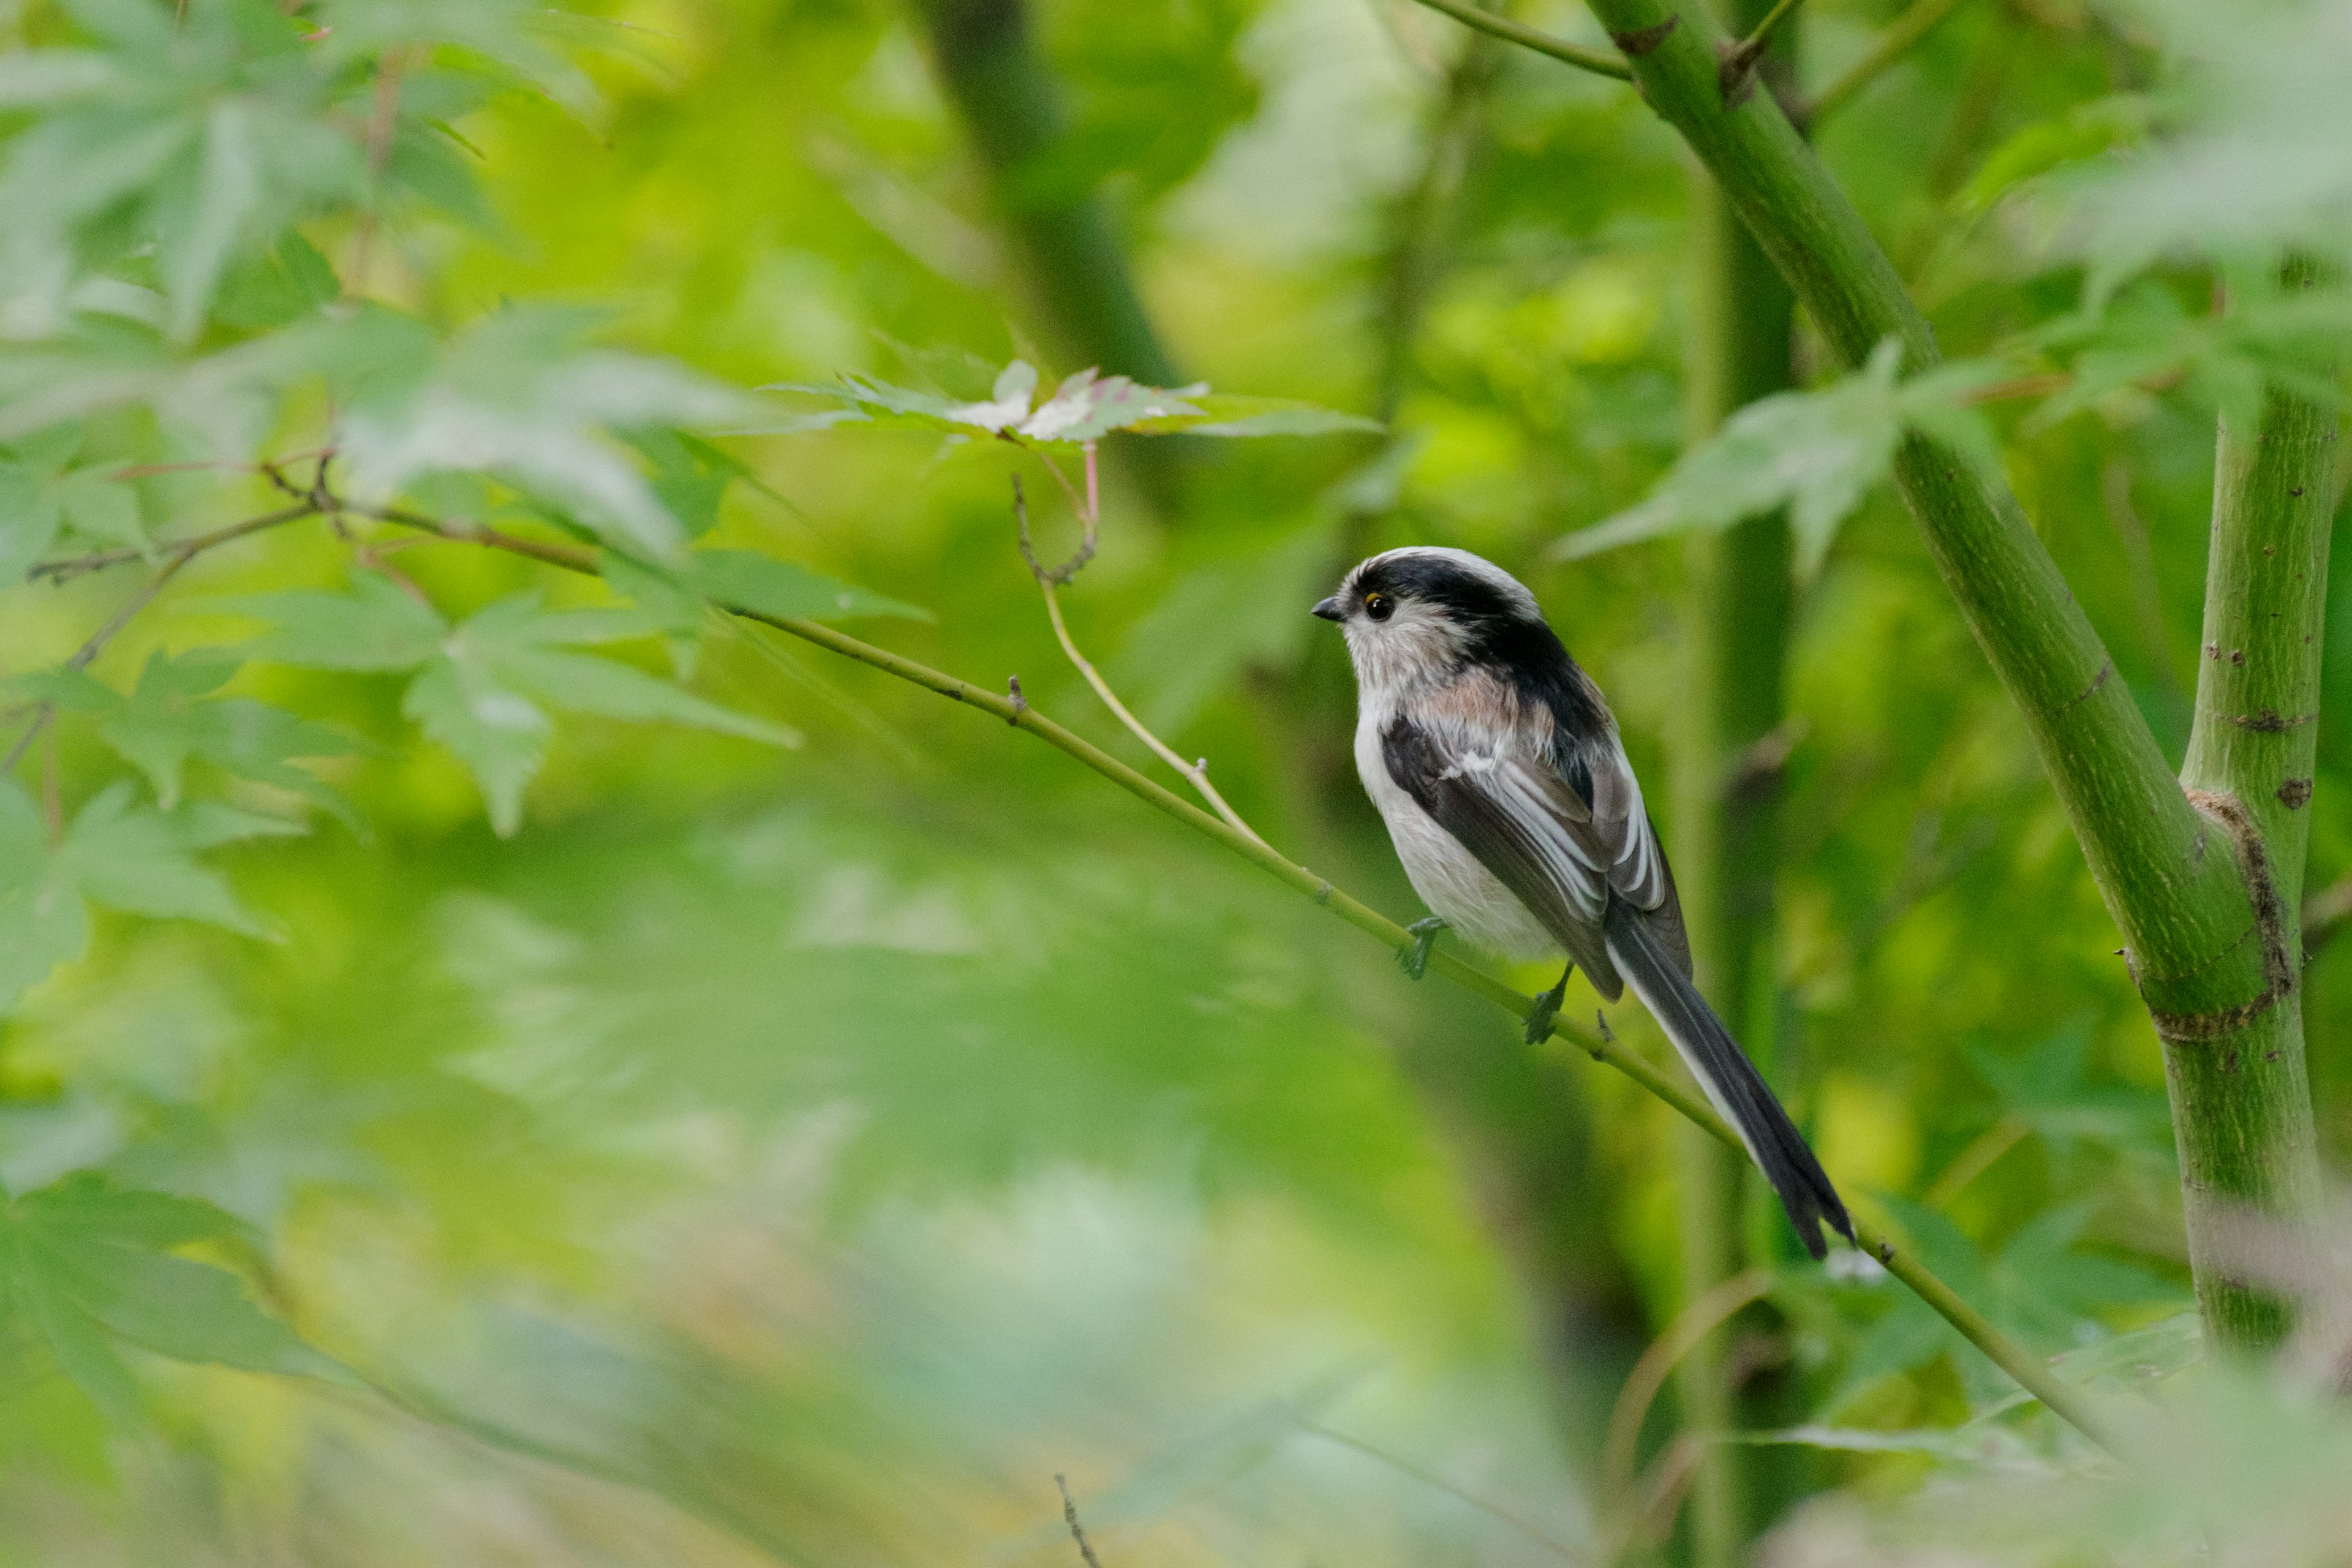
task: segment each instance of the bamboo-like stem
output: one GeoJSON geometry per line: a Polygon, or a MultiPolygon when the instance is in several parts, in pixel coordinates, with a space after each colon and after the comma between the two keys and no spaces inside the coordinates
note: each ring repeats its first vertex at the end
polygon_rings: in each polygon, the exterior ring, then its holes
{"type": "MultiPolygon", "coordinates": [[[[2229,1264],[2228,1229],[2246,1212],[2294,1223],[2315,1209],[2319,1189],[2316,1142],[2305,1065],[2299,982],[2303,960],[2299,917],[2314,784],[2326,594],[2338,422],[2335,410],[2273,384],[2252,433],[2220,422],[2200,675],[2182,783],[2220,825],[2255,895],[2248,946],[2262,953],[2270,980],[2263,995],[2226,1019],[2160,1020],[2180,1161],[2189,1250],[2201,1312],[2216,1343],[2267,1351],[2283,1342],[2292,1319],[2287,1300],[2248,1285],[2229,1264]]],[[[2314,268],[2298,261],[2284,275],[2289,288],[2313,287],[2314,268]]]]}
{"type": "MultiPolygon", "coordinates": [[[[1700,982],[1721,1017],[1769,1075],[1775,1053],[1774,889],[1780,768],[1748,766],[1759,743],[1780,727],[1791,598],[1790,542],[1785,513],[1772,512],[1685,542],[1686,583],[1682,626],[1687,671],[1673,772],[1675,858],[1700,982]]],[[[1692,319],[1685,370],[1685,434],[1693,446],[1710,438],[1738,409],[1788,387],[1791,381],[1792,296],[1709,176],[1696,171],[1691,192],[1692,319]]],[[[1748,1163],[1688,1126],[1677,1131],[1678,1234],[1683,1300],[1708,1300],[1744,1263],[1748,1163]]],[[[1769,1500],[1756,1494],[1766,1471],[1788,1461],[1735,1446],[1706,1442],[1694,1458],[1688,1509],[1692,1568],[1729,1568],[1739,1560],[1751,1521],[1769,1517],[1769,1500]]],[[[1677,1389],[1689,1430],[1715,1434],[1740,1426],[1723,1334],[1703,1336],[1681,1361],[1677,1389]]],[[[1787,11],[1764,0],[1732,0],[1724,12],[1732,26],[1777,42],[1766,58],[1746,62],[1784,82],[1793,68],[1794,30],[1772,30],[1787,11]]]]}
{"type": "MultiPolygon", "coordinates": [[[[2028,727],[2130,957],[2134,977],[2160,1033],[2205,1038],[2277,1002],[2275,963],[2254,934],[2257,898],[2232,851],[2231,828],[2192,805],[2059,571],[2003,482],[1938,443],[1914,434],[1898,447],[1894,472],[1948,588],[2028,727]]],[[[1888,336],[1900,342],[1914,369],[1937,359],[1931,332],[1883,249],[1769,93],[1727,100],[1718,89],[1716,29],[1701,8],[1671,12],[1664,0],[1590,0],[1595,12],[1632,54],[1645,100],[1675,127],[1711,172],[1840,357],[1854,364],[1888,336]]]]}
{"type": "Polygon", "coordinates": [[[1632,68],[1622,58],[1572,43],[1485,9],[1471,0],[1418,0],[1419,4],[1442,13],[1473,28],[1590,72],[1620,80],[1632,80],[1632,68]]]}

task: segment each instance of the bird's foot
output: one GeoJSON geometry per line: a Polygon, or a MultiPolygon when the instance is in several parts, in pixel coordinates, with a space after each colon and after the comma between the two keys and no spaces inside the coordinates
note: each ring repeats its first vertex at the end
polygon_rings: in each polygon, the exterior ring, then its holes
{"type": "Polygon", "coordinates": [[[1524,1040],[1531,1046],[1539,1044],[1549,1037],[1556,1018],[1563,1004],[1569,978],[1572,972],[1572,964],[1551,988],[1538,996],[1526,1020],[1524,1040]]]}
{"type": "Polygon", "coordinates": [[[1450,927],[1443,918],[1433,916],[1414,922],[1405,928],[1414,940],[1411,947],[1399,950],[1396,955],[1399,964],[1410,978],[1417,981],[1423,978],[1439,934],[1450,927]]]}

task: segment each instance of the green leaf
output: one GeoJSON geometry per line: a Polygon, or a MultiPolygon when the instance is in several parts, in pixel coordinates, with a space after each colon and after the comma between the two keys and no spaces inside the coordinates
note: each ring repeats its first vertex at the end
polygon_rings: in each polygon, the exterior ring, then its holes
{"type": "Polygon", "coordinates": [[[365,749],[361,742],[267,705],[241,699],[206,700],[244,661],[240,650],[201,649],[173,657],[160,650],[151,656],[131,694],[121,695],[80,672],[47,672],[22,678],[10,685],[26,695],[95,719],[102,740],[149,777],[161,804],[168,810],[179,800],[186,762],[195,757],[232,773],[298,794],[357,825],[348,803],[311,773],[292,764],[295,759],[343,755],[365,749]]]}
{"type": "Polygon", "coordinates": [[[403,699],[403,712],[420,726],[428,736],[456,754],[475,775],[483,793],[495,832],[509,837],[520,826],[522,790],[541,766],[553,723],[545,711],[517,692],[499,686],[479,668],[446,660],[434,663],[409,686],[403,699]]]}
{"type": "Polygon", "coordinates": [[[63,526],[63,513],[44,476],[26,463],[0,462],[0,588],[15,584],[52,550],[63,526]]]}
{"type": "Polygon", "coordinates": [[[194,852],[236,839],[300,833],[300,825],[223,808],[162,813],[132,805],[130,782],[118,782],[88,803],[53,847],[36,806],[14,781],[0,781],[0,1007],[5,1007],[58,963],[79,956],[88,941],[88,902],[155,918],[192,919],[257,935],[261,929],[218,875],[194,859],[194,852]]]}
{"type": "Polygon", "coordinates": [[[179,1361],[321,1378],[356,1388],[365,1384],[253,1304],[235,1274],[168,1250],[194,1241],[247,1239],[246,1227],[210,1205],[161,1193],[121,1190],[85,1171],[7,1203],[0,1214],[0,1299],[10,1301],[63,1372],[117,1426],[135,1426],[142,1417],[137,1387],[115,1346],[118,1340],[179,1361]]]}
{"type": "Polygon", "coordinates": [[[1200,412],[1143,419],[1130,427],[1144,434],[1180,433],[1202,437],[1248,437],[1358,433],[1377,434],[1387,429],[1381,422],[1299,401],[1234,395],[1197,395],[1189,400],[1200,412]]]}
{"type": "MultiPolygon", "coordinates": [[[[1210,395],[1205,383],[1171,390],[1146,386],[1123,376],[1102,376],[1091,368],[1067,377],[1045,402],[1032,404],[1038,384],[1035,369],[1017,359],[998,374],[989,399],[965,403],[845,374],[837,386],[779,384],[763,388],[838,398],[852,405],[851,415],[881,415],[960,434],[1000,436],[1024,443],[1084,445],[1118,430],[1145,434],[1187,433],[1213,437],[1250,437],[1382,430],[1380,423],[1290,400],[1210,395]]],[[[838,414],[808,417],[800,426],[813,429],[841,421],[838,414]]]]}
{"type": "Polygon", "coordinates": [[[210,601],[211,608],[268,621],[272,629],[245,650],[253,658],[305,668],[352,671],[390,671],[414,668],[436,656],[449,628],[440,616],[379,573],[355,574],[348,594],[298,592],[225,597],[210,601]]]}
{"type": "Polygon", "coordinates": [[[552,727],[549,708],[627,720],[680,722],[781,746],[798,745],[801,737],[790,728],[720,707],[625,664],[567,650],[580,645],[645,635],[650,626],[644,617],[592,611],[549,612],[529,593],[491,605],[456,628],[404,697],[404,711],[467,763],[482,788],[495,831],[509,836],[520,826],[523,789],[540,767],[552,727]]]}
{"type": "Polygon", "coordinates": [[[2147,134],[2152,117],[2153,103],[2142,94],[2116,94],[2073,106],[2063,114],[2021,127],[1990,153],[1957,198],[1963,208],[1982,211],[2024,183],[2066,165],[2080,163],[2136,142],[2147,134]]]}
{"type": "Polygon", "coordinates": [[[1563,539],[1555,549],[1563,559],[1580,559],[1627,543],[1693,530],[1713,531],[1787,507],[1795,541],[1794,569],[1801,582],[1818,574],[1840,523],[1886,474],[1905,430],[1916,427],[1956,446],[1974,463],[1996,461],[1991,434],[1964,400],[1968,392],[2000,372],[1977,361],[1943,365],[1908,383],[1898,383],[1901,346],[1891,338],[1879,345],[1863,369],[1819,391],[1781,393],[1749,405],[1730,417],[1715,438],[1685,456],[1643,504],[1563,539]]]}
{"type": "Polygon", "coordinates": [[[487,472],[575,514],[609,542],[661,559],[676,554],[689,532],[637,460],[611,433],[652,427],[720,424],[741,416],[747,407],[735,392],[662,360],[583,346],[581,340],[599,319],[587,311],[545,308],[499,310],[457,334],[422,380],[404,385],[384,384],[364,393],[344,415],[337,443],[353,495],[380,503],[428,475],[452,471],[487,472]]]}

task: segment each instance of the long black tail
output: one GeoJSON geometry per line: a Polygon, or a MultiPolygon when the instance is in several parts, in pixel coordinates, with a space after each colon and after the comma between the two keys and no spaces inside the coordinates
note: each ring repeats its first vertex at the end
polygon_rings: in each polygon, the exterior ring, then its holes
{"type": "Polygon", "coordinates": [[[1851,1242],[1854,1234],[1850,1216],[1818,1161],[1749,1058],[1674,960],[1640,910],[1612,900],[1603,921],[1607,949],[1617,968],[1664,1031],[1716,1109],[1735,1129],[1781,1201],[1807,1250],[1817,1259],[1827,1255],[1820,1226],[1824,1221],[1851,1242]]]}

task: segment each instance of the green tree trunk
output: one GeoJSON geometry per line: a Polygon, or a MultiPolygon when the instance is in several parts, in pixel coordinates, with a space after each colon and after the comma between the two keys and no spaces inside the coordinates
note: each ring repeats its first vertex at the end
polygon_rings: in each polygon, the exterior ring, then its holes
{"type": "MultiPolygon", "coordinates": [[[[2029,730],[2127,950],[2139,991],[2168,1049],[2192,1220],[2192,1260],[2214,1342],[2259,1348],[2276,1335],[2277,1308],[2237,1307],[2244,1287],[2218,1271],[2210,1203],[2250,1194],[2286,1212],[2309,1186],[2308,1114],[2300,1058],[2280,1005],[2295,984],[2273,872],[2261,865],[2261,820],[2242,793],[2189,797],[2171,771],[2093,628],[2004,482],[1934,441],[1914,435],[1898,448],[1895,476],[1948,587],[2029,730]],[[2249,1088],[2252,1062],[2275,1069],[2249,1088]]],[[[1893,336],[1914,368],[1936,363],[1934,338],[1876,240],[1771,98],[1726,79],[1716,29],[1703,10],[1675,12],[1662,0],[1591,0],[1593,9],[1631,59],[1645,100],[1684,135],[1838,353],[1851,364],[1893,336]]],[[[2304,566],[2305,600],[2247,598],[2292,567],[2279,558],[2319,526],[2282,506],[2326,492],[2309,457],[2321,437],[2282,411],[2264,422],[2281,435],[2245,458],[2229,449],[2217,495],[2216,563],[2222,574],[2251,574],[2244,594],[2221,584],[2221,623],[2248,630],[2206,660],[2230,665],[2229,686],[2216,685],[2209,721],[2201,681],[2199,757],[2252,754],[2234,738],[2217,747],[2212,726],[2293,736],[2272,763],[2312,740],[2299,707],[2316,681],[2318,578],[2304,566]],[[2264,658],[2250,619],[2275,611],[2296,658],[2264,658]]]]}
{"type": "MultiPolygon", "coordinates": [[[[1686,589],[1683,628],[1689,675],[1674,782],[1675,840],[1672,851],[1702,986],[1736,1037],[1767,1067],[1775,1009],[1769,1002],[1773,963],[1776,773],[1748,768],[1755,748],[1781,723],[1790,595],[1790,539],[1784,513],[1750,518],[1724,532],[1696,534],[1685,544],[1686,589]]],[[[1693,328],[1685,368],[1685,427],[1692,444],[1709,438],[1738,408],[1790,386],[1793,300],[1710,177],[1699,172],[1692,189],[1693,328]]],[[[1741,1268],[1746,1162],[1696,1127],[1675,1130],[1681,1188],[1678,1217],[1683,1302],[1694,1301],[1741,1268]]],[[[1749,1529],[1748,1451],[1722,1444],[1710,1447],[1693,1479],[1689,1516],[1692,1560],[1698,1568],[1730,1568],[1749,1529]]],[[[1696,1345],[1679,1370],[1678,1387],[1687,1428],[1704,1434],[1738,1426],[1724,1359],[1728,1328],[1696,1345]]],[[[1769,8],[1769,0],[1734,0],[1731,21],[1743,33],[1769,8]]],[[[1781,29],[1769,66],[1785,63],[1791,28],[1781,29]]]]}
{"type": "MultiPolygon", "coordinates": [[[[2286,1302],[2248,1283],[2230,1263],[2229,1227],[2241,1211],[2289,1218],[2311,1211],[2320,1185],[2298,988],[2303,962],[2300,920],[2318,726],[2322,643],[2338,425],[2334,410],[2273,388],[2251,438],[2221,421],[2195,718],[2181,780],[2201,810],[2222,825],[2253,895],[2253,933],[2269,981],[2261,995],[2224,1019],[2175,1019],[2158,1013],[2181,1163],[2188,1234],[2201,1312],[2218,1342],[2253,1349],[2276,1345],[2290,1322],[2286,1302]]],[[[2311,286],[2308,268],[2290,268],[2290,285],[2311,286]]]]}

